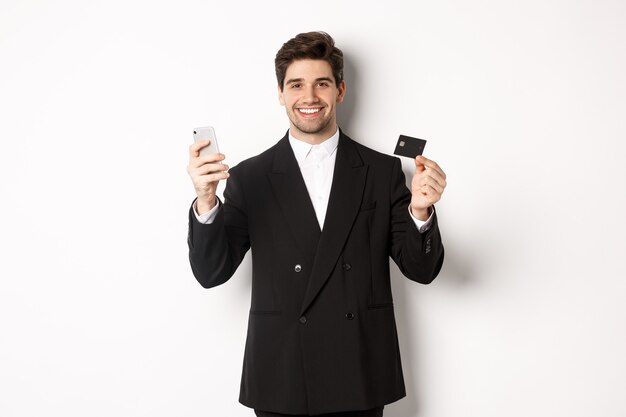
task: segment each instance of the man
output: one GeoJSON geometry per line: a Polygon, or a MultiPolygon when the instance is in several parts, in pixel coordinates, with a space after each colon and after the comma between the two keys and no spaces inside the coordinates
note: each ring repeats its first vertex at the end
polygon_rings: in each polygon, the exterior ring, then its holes
{"type": "Polygon", "coordinates": [[[252,296],[239,402],[255,409],[257,416],[311,415],[348,416],[382,416],[383,406],[405,396],[392,299],[389,268],[390,255],[408,279],[427,284],[437,276],[443,261],[443,248],[433,207],[446,187],[446,175],[436,163],[420,156],[415,159],[416,170],[408,192],[399,159],[378,153],[355,142],[337,128],[336,106],[342,102],[347,89],[343,76],[343,56],[331,37],[322,32],[303,33],[285,43],[275,58],[279,101],[286,109],[290,124],[288,133],[273,147],[229,170],[221,153],[200,158],[199,151],[208,141],[191,145],[188,170],[198,196],[189,212],[189,257],[194,276],[206,289],[226,282],[234,273],[248,249],[252,250],[252,296]],[[228,178],[222,204],[216,197],[217,182],[228,178]]]}

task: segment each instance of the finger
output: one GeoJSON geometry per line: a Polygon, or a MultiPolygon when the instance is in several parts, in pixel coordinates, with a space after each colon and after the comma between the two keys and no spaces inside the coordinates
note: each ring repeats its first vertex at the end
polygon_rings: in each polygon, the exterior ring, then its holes
{"type": "Polygon", "coordinates": [[[209,163],[201,164],[197,163],[198,158],[194,158],[190,163],[187,168],[187,172],[192,178],[203,175],[206,175],[212,172],[219,172],[228,170],[229,168],[228,164],[216,163],[213,164],[209,163]]]}
{"type": "Polygon", "coordinates": [[[225,155],[221,153],[213,153],[211,154],[203,155],[198,158],[202,159],[205,163],[209,162],[213,162],[220,161],[225,159],[225,155]]]}
{"type": "Polygon", "coordinates": [[[419,157],[419,156],[415,158],[415,161],[416,173],[422,173],[425,169],[426,167],[424,163],[422,163],[422,161],[418,159],[419,157]]]}
{"type": "Polygon", "coordinates": [[[206,164],[214,164],[224,160],[225,159],[225,155],[218,153],[213,154],[205,155],[196,158],[192,158],[190,164],[196,167],[199,167],[206,164]]]}
{"type": "Polygon", "coordinates": [[[210,141],[211,140],[207,139],[205,140],[197,141],[190,145],[189,150],[189,156],[192,157],[197,157],[199,154],[199,150],[206,146],[210,145],[210,141]]]}
{"type": "Polygon", "coordinates": [[[229,166],[225,164],[205,164],[195,169],[195,173],[198,175],[207,175],[207,174],[225,171],[229,170],[229,166]]]}
{"type": "Polygon", "coordinates": [[[423,185],[428,185],[435,190],[438,194],[442,194],[444,189],[447,188],[443,185],[438,182],[432,177],[428,177],[427,182],[423,185]]]}
{"type": "Polygon", "coordinates": [[[421,178],[418,183],[420,187],[429,186],[440,194],[444,192],[444,187],[436,181],[433,177],[427,176],[422,178],[421,178]]]}
{"type": "Polygon", "coordinates": [[[431,178],[438,183],[441,187],[445,188],[447,186],[447,182],[446,180],[439,172],[432,169],[427,169],[425,172],[419,175],[421,177],[427,177],[431,178]]]}
{"type": "Polygon", "coordinates": [[[436,162],[431,160],[427,158],[422,155],[420,155],[416,157],[416,166],[418,163],[424,165],[426,169],[431,169],[438,172],[445,180],[447,177],[445,173],[436,162]]]}
{"type": "Polygon", "coordinates": [[[423,164],[427,168],[425,169],[430,169],[435,171],[439,173],[444,179],[446,178],[446,174],[436,162],[432,160],[427,158],[423,155],[419,155],[416,159],[423,164]]]}
{"type": "Polygon", "coordinates": [[[219,173],[214,173],[203,175],[198,176],[197,179],[198,184],[202,184],[206,186],[206,185],[222,180],[229,178],[230,174],[227,172],[217,172],[219,173]]]}

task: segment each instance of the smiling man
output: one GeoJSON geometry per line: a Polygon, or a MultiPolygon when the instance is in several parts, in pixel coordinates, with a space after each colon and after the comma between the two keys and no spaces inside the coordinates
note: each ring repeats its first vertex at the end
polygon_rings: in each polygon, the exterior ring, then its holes
{"type": "Polygon", "coordinates": [[[330,36],[320,31],[297,35],[282,46],[275,59],[279,103],[285,107],[290,126],[284,137],[266,151],[228,170],[221,153],[200,157],[199,152],[208,142],[191,145],[188,170],[198,195],[189,212],[189,254],[192,271],[200,284],[208,289],[226,282],[235,272],[249,248],[252,252],[252,294],[239,402],[254,409],[257,416],[268,417],[299,416],[382,417],[384,406],[405,396],[390,281],[389,260],[390,256],[406,277],[427,285],[439,274],[443,260],[443,248],[433,204],[440,200],[446,185],[446,175],[436,163],[421,156],[415,159],[415,170],[408,190],[399,159],[376,152],[354,141],[338,128],[335,111],[347,92],[343,74],[343,55],[330,36]],[[216,196],[217,183],[227,178],[223,204],[216,196]]]}
{"type": "Polygon", "coordinates": [[[334,78],[330,64],[325,60],[303,59],[292,62],[287,68],[284,82],[279,85],[279,101],[286,109],[291,126],[292,134],[300,140],[313,144],[319,144],[333,135],[337,131],[336,110],[336,105],[342,101],[346,91],[345,81],[341,80],[337,83],[334,78]]]}

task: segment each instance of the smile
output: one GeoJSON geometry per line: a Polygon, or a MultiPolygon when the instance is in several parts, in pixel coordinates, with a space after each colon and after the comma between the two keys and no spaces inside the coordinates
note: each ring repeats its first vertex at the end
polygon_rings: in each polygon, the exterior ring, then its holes
{"type": "Polygon", "coordinates": [[[321,109],[322,108],[300,108],[297,110],[301,113],[309,115],[318,113],[321,109]]]}

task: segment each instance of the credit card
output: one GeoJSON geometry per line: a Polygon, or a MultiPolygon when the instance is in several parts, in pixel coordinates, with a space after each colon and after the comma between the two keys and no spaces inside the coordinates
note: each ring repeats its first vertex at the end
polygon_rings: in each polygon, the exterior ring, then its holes
{"type": "Polygon", "coordinates": [[[404,135],[400,135],[398,139],[396,147],[393,154],[407,157],[414,159],[417,155],[422,155],[427,141],[422,139],[412,137],[404,135]]]}

